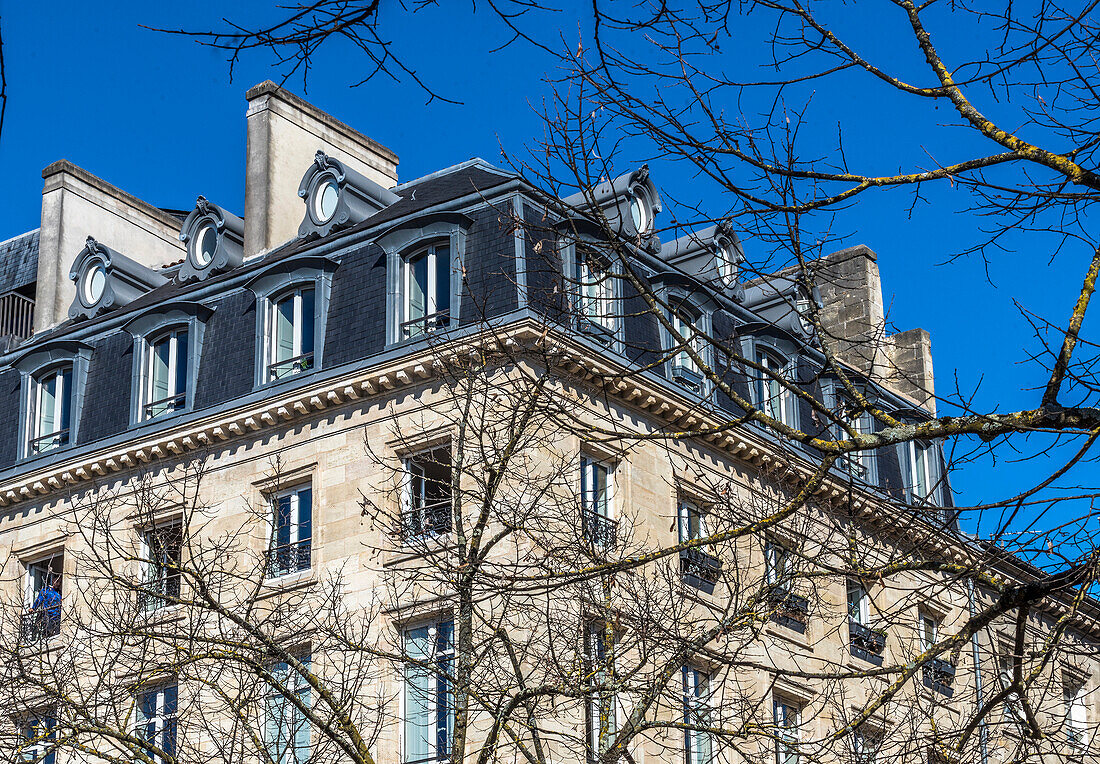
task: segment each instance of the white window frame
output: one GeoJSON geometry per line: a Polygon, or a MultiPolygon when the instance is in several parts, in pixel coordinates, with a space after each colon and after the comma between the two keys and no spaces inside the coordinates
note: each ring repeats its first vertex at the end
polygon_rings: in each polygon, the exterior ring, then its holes
{"type": "Polygon", "coordinates": [[[800,754],[797,746],[801,739],[802,727],[802,705],[789,699],[776,696],[773,699],[773,721],[776,731],[776,764],[800,764],[800,754]]]}
{"type": "MultiPolygon", "coordinates": [[[[277,764],[308,764],[313,747],[312,726],[303,713],[275,685],[269,684],[264,695],[264,710],[263,741],[269,757],[277,764]],[[299,756],[300,748],[297,742],[299,726],[304,724],[309,738],[304,757],[299,756]],[[271,713],[274,706],[279,707],[279,718],[273,723],[271,713]],[[275,744],[290,743],[282,751],[272,749],[275,744]],[[273,730],[277,740],[271,739],[273,730]]],[[[312,703],[311,687],[302,674],[287,663],[281,661],[270,666],[271,675],[289,692],[303,698],[303,705],[310,707],[312,703]]],[[[294,657],[310,671],[311,656],[308,652],[294,657]]]]}
{"type": "Polygon", "coordinates": [[[574,245],[574,267],[577,315],[613,334],[616,329],[616,318],[612,309],[616,299],[616,279],[614,269],[610,263],[602,264],[597,262],[601,256],[590,247],[582,243],[574,245]]]}
{"type": "Polygon", "coordinates": [[[186,364],[190,365],[190,348],[192,327],[188,325],[177,325],[156,334],[145,341],[145,361],[143,365],[142,396],[138,417],[143,421],[156,418],[187,409],[191,392],[188,388],[190,369],[184,381],[184,390],[178,390],[178,367],[182,351],[186,364]],[[162,400],[153,400],[153,367],[155,360],[154,346],[167,339],[169,343],[168,384],[168,396],[162,400]],[[159,403],[163,404],[167,407],[162,411],[153,414],[148,409],[159,403]],[[180,348],[180,334],[184,334],[188,337],[180,348]],[[183,395],[183,400],[178,403],[168,403],[183,395]]]}
{"type": "Polygon", "coordinates": [[[859,580],[848,578],[846,582],[846,598],[848,617],[865,627],[872,628],[871,619],[871,599],[865,586],[859,580]],[[853,601],[852,594],[858,590],[859,598],[856,603],[856,615],[853,615],[853,601]]]}
{"type": "Polygon", "coordinates": [[[599,549],[607,548],[599,528],[600,524],[605,523],[616,534],[615,545],[617,545],[617,523],[615,493],[615,464],[605,460],[582,454],[580,466],[580,489],[582,532],[586,532],[585,541],[594,542],[599,549]],[[603,502],[598,504],[596,500],[597,495],[594,477],[603,470],[605,490],[603,502]],[[595,531],[587,530],[589,521],[594,524],[595,531]]]}
{"type": "MultiPolygon", "coordinates": [[[[434,692],[425,702],[428,717],[436,722],[436,738],[427,742],[431,752],[428,757],[409,761],[410,745],[408,737],[410,732],[409,683],[409,671],[416,668],[410,661],[404,668],[400,698],[400,764],[422,764],[426,762],[444,762],[448,760],[453,742],[454,726],[454,690],[449,680],[436,677],[434,692]],[[439,751],[439,731],[445,731],[447,751],[439,751]],[[437,723],[441,716],[445,719],[446,729],[440,728],[437,723]],[[441,692],[440,683],[444,684],[441,692]]],[[[455,645],[454,622],[450,617],[407,625],[402,631],[403,650],[408,654],[408,646],[411,632],[423,628],[429,628],[429,636],[433,638],[430,662],[437,671],[451,671],[455,656],[455,645]],[[440,650],[438,630],[445,625],[450,629],[450,642],[440,650]]]]}
{"type": "Polygon", "coordinates": [[[931,443],[922,441],[912,440],[901,445],[905,456],[905,490],[911,503],[936,503],[937,487],[934,482],[938,471],[934,467],[935,446],[931,443]],[[919,485],[917,470],[918,465],[924,468],[923,486],[919,485]]]}
{"type": "Polygon", "coordinates": [[[35,456],[70,445],[73,441],[73,419],[78,415],[73,388],[75,384],[76,371],[73,363],[62,363],[36,373],[31,380],[31,409],[28,413],[29,435],[26,445],[28,456],[35,456]],[[55,381],[55,407],[53,429],[47,432],[42,424],[42,401],[45,388],[51,378],[55,381]],[[43,448],[38,445],[46,440],[50,435],[60,437],[64,432],[64,439],[43,448]],[[61,427],[66,400],[68,404],[70,420],[67,427],[61,427]],[[69,388],[65,387],[66,371],[68,372],[69,388]]]}
{"type": "MultiPolygon", "coordinates": [[[[1000,686],[1002,690],[1008,688],[1013,681],[1014,669],[1014,661],[1013,648],[1002,644],[997,657],[997,673],[1000,686]]],[[[1006,719],[1017,724],[1024,724],[1025,717],[1021,699],[1018,691],[1014,689],[1005,698],[1003,702],[1006,719]]]]}
{"type": "Polygon", "coordinates": [[[1065,677],[1063,684],[1063,699],[1065,704],[1066,720],[1065,725],[1067,742],[1074,751],[1082,751],[1087,749],[1089,744],[1089,710],[1087,698],[1088,687],[1086,680],[1076,677],[1065,677]]]}
{"type": "Polygon", "coordinates": [[[437,242],[418,248],[401,258],[402,316],[399,322],[399,339],[410,339],[450,325],[451,315],[453,269],[451,263],[451,242],[437,242]],[[425,303],[423,316],[413,318],[411,315],[412,305],[411,301],[414,270],[412,262],[423,255],[427,260],[427,280],[424,297],[425,303]],[[448,282],[445,286],[447,295],[447,306],[446,322],[440,323],[444,317],[439,315],[440,287],[438,280],[438,260],[441,250],[445,250],[448,278],[448,282]],[[422,326],[414,333],[412,321],[421,322],[422,326]]]}
{"type": "MultiPolygon", "coordinates": [[[[133,725],[135,737],[151,743],[160,750],[164,750],[161,738],[169,721],[173,725],[171,734],[172,738],[172,747],[175,751],[178,743],[178,727],[176,723],[178,716],[178,685],[174,681],[138,689],[135,695],[135,701],[133,715],[133,725]],[[153,717],[142,722],[141,706],[142,699],[149,695],[155,695],[155,712],[153,717]],[[168,713],[166,693],[170,687],[175,694],[176,709],[172,713],[168,713]],[[154,728],[151,742],[145,735],[144,725],[151,722],[154,728]]],[[[164,761],[162,756],[154,754],[149,757],[158,764],[164,761]]]]}
{"type": "Polygon", "coordinates": [[[679,543],[694,541],[708,537],[710,533],[708,528],[707,513],[695,502],[688,500],[680,500],[678,504],[678,519],[679,543]],[[692,534],[691,525],[692,516],[697,517],[697,531],[692,534]]]}
{"type": "Polygon", "coordinates": [[[316,314],[319,292],[315,283],[309,282],[298,284],[277,292],[266,299],[265,312],[265,347],[263,373],[263,382],[268,383],[286,379],[317,368],[317,318],[316,314]],[[291,357],[277,361],[278,343],[277,331],[278,325],[278,305],[290,298],[293,302],[292,318],[291,357]],[[304,329],[303,294],[312,290],[315,314],[312,318],[314,336],[311,339],[313,346],[307,366],[301,366],[303,351],[304,329]],[[277,364],[286,364],[292,361],[296,362],[289,370],[276,375],[271,368],[277,364]]]}
{"type": "MultiPolygon", "coordinates": [[[[752,388],[755,406],[764,414],[789,427],[798,427],[795,421],[795,399],[791,389],[762,371],[757,370],[752,388]]],[[[783,379],[789,381],[788,377],[793,366],[792,360],[784,359],[773,351],[757,347],[754,354],[754,359],[757,365],[771,371],[783,379]]]]}
{"type": "Polygon", "coordinates": [[[312,569],[314,565],[314,546],[312,542],[316,525],[316,495],[311,481],[296,484],[290,487],[268,494],[269,512],[269,537],[267,549],[268,556],[265,577],[270,579],[293,575],[312,569]],[[309,565],[305,567],[296,567],[292,570],[272,572],[274,568],[270,563],[272,555],[282,546],[300,551],[301,543],[308,540],[310,542],[309,565]],[[285,545],[278,544],[279,527],[278,523],[279,501],[284,498],[289,498],[290,503],[289,538],[285,545]],[[307,489],[310,493],[310,528],[308,537],[302,537],[301,493],[307,489]]]}
{"type": "Polygon", "coordinates": [[[607,678],[606,672],[610,672],[610,678],[614,680],[615,668],[615,645],[617,638],[613,639],[611,656],[608,658],[604,634],[609,624],[598,620],[591,620],[584,623],[584,655],[586,671],[591,677],[589,687],[592,691],[587,694],[585,716],[587,761],[591,763],[599,760],[602,749],[603,739],[600,732],[606,733],[608,737],[613,737],[620,728],[620,706],[618,694],[612,691],[608,696],[602,696],[593,690],[597,684],[607,678]],[[600,723],[606,713],[609,728],[601,730],[600,723]]]}
{"type": "Polygon", "coordinates": [[[852,743],[853,764],[877,764],[885,736],[878,730],[871,730],[865,731],[864,726],[853,731],[851,739],[852,743]]]}
{"type": "MultiPolygon", "coordinates": [[[[683,712],[685,725],[711,726],[711,714],[713,710],[713,698],[714,690],[711,673],[692,665],[682,666],[683,689],[683,712]]],[[[708,731],[685,729],[685,764],[711,764],[714,760],[714,738],[708,731]]]]}
{"type": "Polygon", "coordinates": [[[922,652],[926,651],[939,641],[940,628],[942,624],[940,618],[931,612],[922,609],[918,613],[918,634],[922,652]]]}
{"type": "Polygon", "coordinates": [[[673,367],[679,367],[701,375],[701,370],[699,366],[682,345],[688,345],[702,358],[702,351],[700,347],[699,328],[697,324],[702,319],[681,305],[671,311],[671,321],[674,331],[672,341],[674,350],[671,360],[673,367]]]}
{"type": "Polygon", "coordinates": [[[780,579],[788,576],[789,572],[791,553],[787,547],[779,542],[769,539],[764,543],[765,573],[766,583],[773,586],[779,585],[780,579]]]}

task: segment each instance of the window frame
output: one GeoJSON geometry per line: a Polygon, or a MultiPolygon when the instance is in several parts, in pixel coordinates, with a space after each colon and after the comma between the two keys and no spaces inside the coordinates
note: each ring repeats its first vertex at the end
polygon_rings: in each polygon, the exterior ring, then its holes
{"type": "MultiPolygon", "coordinates": [[[[799,428],[797,399],[790,387],[783,385],[757,369],[753,369],[749,378],[751,401],[758,411],[789,427],[799,428]],[[779,401],[777,411],[771,402],[776,396],[772,395],[765,396],[766,386],[777,385],[779,401]]],[[[781,349],[773,345],[755,339],[751,344],[752,360],[759,366],[765,366],[792,385],[791,375],[796,370],[797,354],[784,353],[781,349]]]]}
{"type": "Polygon", "coordinates": [[[852,578],[846,578],[846,598],[847,614],[849,619],[869,629],[873,629],[871,614],[872,604],[870,594],[865,585],[856,579],[852,578]],[[852,597],[853,592],[859,592],[859,598],[854,604],[852,597]],[[853,616],[853,603],[857,613],[853,616]]]}
{"type": "Polygon", "coordinates": [[[139,604],[143,612],[150,614],[178,604],[171,602],[169,598],[179,598],[182,584],[182,574],[180,570],[173,572],[168,570],[168,566],[172,563],[170,549],[162,540],[158,559],[154,559],[153,537],[175,534],[170,540],[175,542],[175,563],[177,567],[182,563],[184,540],[184,525],[181,518],[160,523],[154,526],[140,529],[141,558],[144,562],[142,574],[142,588],[139,592],[139,604]]]}
{"type": "Polygon", "coordinates": [[[797,745],[801,742],[804,704],[787,697],[773,694],[773,711],[772,720],[776,731],[775,742],[775,757],[777,764],[799,764],[802,759],[797,745]],[[792,751],[787,747],[793,744],[795,746],[792,751]],[[789,722],[793,715],[793,725],[789,722]],[[783,709],[782,716],[779,709],[783,709]]]}
{"type": "Polygon", "coordinates": [[[27,623],[34,619],[36,630],[41,629],[41,634],[36,637],[34,641],[48,640],[58,635],[63,624],[63,612],[66,587],[66,569],[67,557],[63,548],[55,548],[23,561],[24,571],[24,606],[20,630],[20,641],[25,640],[28,628],[27,623]],[[45,603],[40,607],[37,599],[46,586],[38,587],[35,580],[37,570],[43,569],[44,583],[48,582],[51,571],[58,583],[54,589],[57,595],[56,602],[45,603]],[[37,624],[38,618],[36,614],[40,611],[44,613],[41,626],[37,624]],[[56,567],[54,561],[59,561],[56,567]]]}
{"type": "Polygon", "coordinates": [[[898,444],[903,487],[905,498],[907,503],[942,507],[942,469],[939,463],[940,451],[936,441],[914,439],[898,444]],[[918,463],[924,467],[924,479],[927,484],[927,489],[922,495],[918,493],[915,470],[918,463]]]}
{"type": "Polygon", "coordinates": [[[454,692],[449,678],[455,657],[454,619],[449,614],[404,625],[401,630],[402,648],[404,655],[409,656],[410,634],[427,628],[427,638],[432,639],[431,654],[425,656],[424,662],[430,662],[435,670],[425,673],[431,686],[430,697],[425,698],[424,706],[427,723],[422,729],[429,732],[433,726],[436,732],[433,743],[429,737],[424,738],[425,747],[432,753],[428,756],[410,760],[410,736],[414,723],[411,717],[410,693],[412,672],[423,669],[407,659],[401,678],[400,713],[400,764],[425,764],[429,762],[444,762],[449,758],[454,731],[454,692]]]}
{"type": "Polygon", "coordinates": [[[317,290],[315,284],[307,281],[291,285],[268,296],[263,305],[265,326],[263,349],[263,384],[273,384],[316,370],[317,342],[317,290]],[[279,333],[281,311],[280,306],[291,301],[290,337],[291,355],[286,358],[278,358],[282,342],[279,333]],[[307,334],[305,326],[308,318],[306,294],[312,307],[312,332],[307,334]],[[277,373],[274,368],[291,364],[290,371],[277,373]]]}
{"type": "Polygon", "coordinates": [[[264,568],[264,580],[275,581],[313,570],[316,564],[313,539],[316,526],[316,500],[312,480],[305,480],[265,493],[268,506],[268,541],[265,549],[264,568]],[[279,522],[280,512],[280,502],[285,499],[289,502],[288,540],[284,545],[277,542],[282,527],[279,522]],[[309,496],[309,536],[302,538],[301,533],[302,523],[302,496],[307,492],[309,496]],[[296,564],[283,566],[279,562],[282,549],[294,550],[296,564]],[[303,554],[308,564],[302,565],[303,554]]]}
{"type": "Polygon", "coordinates": [[[710,764],[715,760],[714,747],[714,739],[710,732],[688,729],[690,725],[709,727],[711,722],[711,715],[714,710],[713,698],[715,692],[712,673],[692,664],[685,664],[682,668],[684,739],[684,764],[710,764]]]}
{"type": "MultiPolygon", "coordinates": [[[[134,736],[147,743],[151,743],[164,753],[174,757],[178,740],[178,710],[179,700],[178,695],[179,687],[176,681],[171,680],[141,687],[135,689],[133,720],[134,736]],[[146,717],[143,724],[142,700],[150,695],[154,696],[155,713],[151,718],[146,717]],[[153,735],[152,740],[144,734],[144,730],[151,722],[153,727],[153,735]],[[173,697],[171,710],[169,710],[168,695],[169,688],[173,697]],[[171,746],[164,745],[170,734],[171,746]]],[[[162,764],[164,758],[149,751],[148,756],[157,764],[162,764]]]]}
{"type": "Polygon", "coordinates": [[[134,341],[133,364],[133,379],[138,381],[131,386],[130,419],[131,426],[167,419],[193,411],[195,407],[195,394],[202,352],[206,323],[215,310],[198,302],[178,301],[159,306],[143,313],[125,324],[122,328],[132,336],[134,341]],[[152,351],[154,344],[168,333],[187,331],[187,369],[183,405],[153,416],[146,416],[146,407],[156,402],[150,400],[152,351]]]}
{"type": "Polygon", "coordinates": [[[1067,743],[1073,751],[1080,752],[1087,750],[1090,744],[1089,725],[1088,681],[1083,677],[1067,673],[1063,677],[1063,702],[1065,706],[1065,735],[1067,743]]]}
{"type": "Polygon", "coordinates": [[[398,320],[398,341],[411,341],[432,333],[449,329],[452,325],[451,309],[455,272],[455,264],[449,239],[438,239],[434,241],[421,242],[419,246],[403,253],[400,259],[401,309],[398,320]],[[426,281],[423,292],[424,304],[424,315],[415,318],[411,317],[414,269],[413,262],[423,256],[427,262],[425,273],[426,281]],[[440,251],[446,249],[445,259],[447,278],[446,290],[442,294],[439,288],[440,251]],[[441,311],[439,307],[441,294],[447,295],[447,307],[441,311]],[[416,334],[410,332],[415,321],[424,324],[416,334]]]}
{"type": "Polygon", "coordinates": [[[585,739],[586,761],[592,764],[599,761],[605,735],[612,737],[617,734],[621,720],[618,692],[597,692],[595,687],[609,675],[613,681],[615,673],[615,647],[618,641],[618,634],[612,635],[611,656],[607,656],[605,633],[610,627],[608,623],[599,619],[587,619],[582,624],[583,657],[586,674],[589,678],[585,698],[585,739]],[[600,723],[606,716],[610,729],[604,729],[600,723]]]}
{"type": "MultiPolygon", "coordinates": [[[[843,471],[871,486],[878,486],[880,478],[879,454],[876,448],[846,454],[840,461],[843,471]]],[[[835,381],[825,388],[827,400],[826,405],[830,407],[837,418],[841,417],[842,412],[850,403],[854,408],[855,404],[846,393],[839,381],[835,381]]],[[[845,422],[860,434],[874,434],[876,425],[874,418],[868,411],[864,410],[859,412],[855,418],[845,417],[845,422]]],[[[831,434],[835,440],[847,440],[848,436],[837,421],[829,425],[831,434]]],[[[866,396],[868,391],[860,391],[866,396]]]]}
{"type": "Polygon", "coordinates": [[[38,764],[55,764],[57,748],[51,741],[55,740],[55,733],[57,722],[55,710],[49,709],[31,713],[19,718],[19,733],[23,742],[20,748],[20,759],[38,764]],[[48,732],[44,737],[40,737],[34,732],[42,725],[48,732]],[[30,757],[26,756],[28,748],[32,753],[30,757]]]}
{"type": "MultiPolygon", "coordinates": [[[[454,520],[453,516],[454,504],[453,487],[454,475],[453,452],[449,441],[430,446],[402,456],[402,483],[400,491],[401,502],[399,524],[399,534],[404,544],[433,538],[448,536],[453,532],[454,520]],[[430,481],[443,486],[442,481],[435,481],[428,477],[423,466],[416,464],[419,458],[432,455],[444,451],[448,454],[448,463],[449,481],[446,485],[446,502],[447,512],[436,519],[445,517],[445,521],[441,521],[439,529],[427,521],[431,510],[444,505],[443,500],[430,504],[415,505],[414,485],[418,478],[425,487],[430,481]],[[417,512],[419,533],[409,533],[406,518],[417,512]]],[[[430,463],[438,466],[439,461],[430,463]]]]}
{"type": "Polygon", "coordinates": [[[601,251],[612,245],[589,235],[576,234],[562,238],[560,251],[571,322],[578,330],[595,341],[614,350],[620,349],[623,324],[621,310],[616,313],[616,307],[622,304],[622,275],[621,268],[615,258],[601,251]],[[603,274],[602,278],[587,280],[584,272],[591,273],[593,269],[589,261],[596,262],[603,274]],[[600,285],[595,294],[585,294],[586,287],[600,285]],[[602,309],[590,312],[585,305],[593,305],[602,309]]]}
{"type": "Polygon", "coordinates": [[[618,546],[618,522],[615,483],[616,462],[586,453],[580,455],[580,466],[578,486],[579,490],[580,524],[581,537],[583,542],[602,552],[613,550],[618,546]],[[601,469],[603,473],[603,495],[602,502],[597,502],[598,482],[592,479],[601,469]]]}
{"type": "MultiPolygon", "coordinates": [[[[312,688],[301,672],[294,668],[286,661],[275,661],[268,669],[272,678],[278,685],[269,681],[264,693],[264,707],[262,733],[262,740],[267,754],[275,764],[308,764],[313,747],[312,726],[301,710],[287,696],[288,692],[305,699],[301,703],[307,707],[312,707],[312,688]],[[301,746],[298,739],[304,725],[306,738],[304,759],[298,756],[301,746]],[[274,705],[278,706],[278,718],[273,722],[272,710],[274,705]],[[287,748],[272,750],[272,745],[288,743],[287,748]]],[[[292,653],[293,658],[304,666],[307,671],[311,670],[312,656],[308,649],[292,653]]]]}
{"type": "MultiPolygon", "coordinates": [[[[333,274],[340,264],[326,257],[304,255],[275,263],[250,280],[245,286],[256,295],[256,319],[254,389],[258,389],[290,382],[295,379],[306,378],[324,369],[324,354],[333,274]],[[313,309],[312,366],[275,378],[270,375],[270,365],[274,362],[273,347],[275,307],[284,296],[309,288],[313,288],[313,309]]],[[[295,326],[301,318],[301,311],[295,308],[295,326]]],[[[299,336],[296,347],[302,344],[299,336]]]]}
{"type": "Polygon", "coordinates": [[[18,462],[48,457],[67,450],[79,443],[80,431],[88,369],[93,351],[91,346],[82,342],[60,340],[31,350],[16,359],[12,365],[20,372],[20,415],[18,421],[18,462]],[[69,400],[69,419],[68,436],[65,442],[51,448],[35,451],[32,447],[32,441],[39,437],[36,420],[40,378],[66,366],[71,369],[69,400]]]}

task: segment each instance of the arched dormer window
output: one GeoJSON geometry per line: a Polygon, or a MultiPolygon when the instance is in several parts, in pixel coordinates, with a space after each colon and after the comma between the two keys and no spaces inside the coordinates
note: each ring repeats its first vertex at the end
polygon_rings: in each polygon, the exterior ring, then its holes
{"type": "Polygon", "coordinates": [[[77,439],[86,376],[92,348],[80,342],[64,341],[31,350],[16,360],[14,366],[21,372],[20,458],[31,458],[72,445],[77,439]]]}
{"type": "Polygon", "coordinates": [[[753,380],[753,402],[762,413],[790,427],[797,427],[797,406],[795,397],[789,387],[794,365],[777,350],[757,342],[754,346],[753,360],[758,367],[753,380]]]}
{"type": "Polygon", "coordinates": [[[134,383],[131,401],[131,425],[192,410],[194,404],[195,384],[201,353],[204,330],[212,309],[198,303],[179,302],[166,304],[145,312],[123,326],[134,338],[134,383]]]}
{"type": "Polygon", "coordinates": [[[899,457],[905,500],[912,504],[927,504],[935,506],[942,506],[942,488],[943,474],[939,447],[933,441],[913,440],[899,445],[899,457]]]}
{"type": "Polygon", "coordinates": [[[256,386],[273,383],[323,368],[322,361],[332,275],[338,264],[324,257],[305,256],[276,263],[251,280],[247,285],[257,296],[256,386]]]}
{"type": "Polygon", "coordinates": [[[183,223],[179,237],[186,245],[187,253],[177,275],[178,280],[185,283],[194,280],[203,280],[213,275],[233,269],[243,262],[243,245],[244,225],[243,220],[199,195],[196,205],[183,223]]]}
{"type": "Polygon", "coordinates": [[[705,314],[684,300],[672,307],[669,318],[673,331],[669,339],[669,355],[670,376],[676,381],[695,392],[703,392],[704,388],[703,370],[692,355],[692,352],[706,363],[706,359],[708,344],[705,339],[708,335],[705,314]]]}
{"type": "Polygon", "coordinates": [[[386,252],[387,274],[387,345],[420,338],[430,333],[458,326],[461,321],[463,264],[465,260],[466,234],[473,222],[469,216],[453,212],[440,212],[407,222],[384,233],[375,242],[386,252]]]}
{"type": "MultiPolygon", "coordinates": [[[[845,390],[840,382],[837,380],[824,386],[825,405],[830,408],[834,420],[830,425],[830,436],[837,440],[846,440],[849,436],[840,423],[846,424],[859,434],[873,434],[875,427],[874,417],[867,411],[859,407],[854,399],[845,390]]],[[[854,477],[872,485],[878,485],[878,459],[875,450],[863,450],[849,453],[838,462],[839,466],[854,477]]]]}
{"type": "Polygon", "coordinates": [[[568,244],[562,262],[566,264],[566,278],[571,296],[575,325],[578,330],[603,344],[609,344],[614,341],[619,323],[619,281],[616,268],[606,253],[595,240],[582,239],[568,244]]]}

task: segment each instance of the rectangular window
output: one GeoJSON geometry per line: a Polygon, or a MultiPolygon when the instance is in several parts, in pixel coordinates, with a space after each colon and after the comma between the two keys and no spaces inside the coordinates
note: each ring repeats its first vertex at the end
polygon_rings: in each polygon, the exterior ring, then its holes
{"type": "Polygon", "coordinates": [[[405,459],[405,483],[402,500],[401,535],[404,540],[418,539],[448,534],[452,529],[452,468],[450,445],[428,450],[405,459]]]}
{"type": "MultiPolygon", "coordinates": [[[[1014,684],[1014,657],[1011,649],[1002,645],[998,659],[998,678],[1001,689],[1007,689],[1014,684]]],[[[1024,713],[1018,691],[1014,688],[1006,697],[1004,701],[1004,707],[1007,718],[1015,722],[1020,723],[1024,721],[1024,713]]]]}
{"type": "Polygon", "coordinates": [[[22,743],[20,753],[20,761],[30,764],[55,764],[55,755],[54,734],[55,720],[52,715],[40,715],[24,720],[21,726],[22,743]]]}
{"type": "Polygon", "coordinates": [[[71,365],[64,365],[50,370],[34,378],[32,385],[28,455],[33,456],[66,445],[70,442],[70,431],[72,411],[72,389],[73,371],[71,365]]]}
{"type": "Polygon", "coordinates": [[[867,731],[861,728],[854,731],[851,738],[853,758],[853,764],[877,764],[883,741],[883,735],[876,731],[867,731]]]}
{"type": "Polygon", "coordinates": [[[698,506],[691,502],[683,501],[679,505],[679,539],[681,543],[705,538],[708,534],[706,526],[706,515],[698,506]]]}
{"type": "Polygon", "coordinates": [[[919,631],[920,643],[922,651],[926,651],[939,641],[940,620],[927,612],[922,611],[919,616],[919,631]]]}
{"type": "MultiPolygon", "coordinates": [[[[308,764],[310,756],[310,727],[305,711],[311,704],[310,686],[301,672],[286,662],[277,662],[271,669],[273,681],[268,687],[265,705],[265,728],[264,740],[268,755],[275,764],[308,764]]],[[[310,655],[295,656],[306,671],[310,671],[310,655]]]]}
{"type": "Polygon", "coordinates": [[[450,246],[445,244],[437,244],[418,252],[404,260],[402,277],[404,301],[400,335],[404,338],[412,338],[434,330],[447,327],[450,323],[451,275],[450,246]]]}
{"type": "Polygon", "coordinates": [[[798,749],[798,745],[800,738],[801,716],[801,709],[793,703],[785,699],[775,698],[773,702],[773,718],[776,731],[776,758],[777,764],[799,764],[800,759],[798,749]]]}
{"type": "Polygon", "coordinates": [[[766,582],[774,587],[785,589],[788,585],[788,580],[790,573],[790,566],[789,551],[779,543],[769,540],[765,545],[765,564],[766,582]]]}
{"type": "Polygon", "coordinates": [[[311,286],[303,286],[284,293],[280,297],[270,300],[268,306],[268,321],[266,381],[282,379],[314,368],[315,316],[315,289],[311,286]]]}
{"type": "Polygon", "coordinates": [[[187,387],[189,356],[188,329],[177,329],[160,336],[148,344],[145,383],[144,403],[141,414],[145,420],[187,408],[187,387]]]}
{"type": "Polygon", "coordinates": [[[588,622],[584,628],[584,653],[588,687],[589,691],[586,706],[587,754],[589,763],[599,761],[601,756],[612,744],[617,730],[617,700],[615,692],[609,685],[614,682],[614,639],[606,622],[588,622]]]}
{"type": "Polygon", "coordinates": [[[937,451],[934,444],[916,441],[901,444],[903,477],[905,481],[906,499],[912,503],[927,503],[938,504],[938,470],[936,465],[937,451]]]}
{"type": "Polygon", "coordinates": [[[167,758],[175,757],[177,726],[176,720],[178,704],[176,684],[173,683],[141,691],[136,698],[136,724],[135,735],[148,745],[147,756],[159,764],[167,758]]]}
{"type": "Polygon", "coordinates": [[[577,247],[575,265],[578,316],[581,321],[581,329],[593,328],[606,338],[615,329],[614,304],[614,278],[610,268],[595,252],[581,247],[577,247]]]}
{"type": "Polygon", "coordinates": [[[761,370],[756,375],[754,388],[755,402],[761,412],[785,425],[794,426],[794,400],[791,392],[781,379],[785,379],[786,365],[771,353],[757,350],[755,361],[761,370]]]}
{"type": "Polygon", "coordinates": [[[1063,692],[1066,714],[1066,738],[1070,747],[1076,751],[1084,751],[1088,745],[1088,709],[1086,697],[1086,684],[1082,681],[1076,681],[1068,680],[1063,687],[1063,692]]]}
{"type": "Polygon", "coordinates": [[[21,636],[24,642],[35,642],[60,633],[64,555],[59,553],[55,555],[27,565],[26,594],[27,611],[23,616],[21,622],[21,636]]]}
{"type": "Polygon", "coordinates": [[[177,602],[180,592],[181,573],[180,568],[182,545],[182,524],[174,523],[167,526],[146,531],[143,535],[143,558],[145,563],[144,586],[139,598],[142,608],[148,613],[177,602]]]}
{"type": "Polygon", "coordinates": [[[697,391],[702,388],[703,379],[701,369],[686,348],[690,347],[701,358],[705,345],[699,336],[695,318],[684,310],[680,309],[672,312],[671,321],[675,334],[671,339],[675,346],[681,348],[672,352],[671,363],[672,375],[674,379],[697,391]]]}
{"type": "Polygon", "coordinates": [[[684,701],[685,747],[685,764],[710,764],[713,758],[712,735],[705,729],[711,726],[711,695],[710,678],[707,673],[690,666],[684,666],[682,670],[683,676],[684,701]]]}
{"type": "Polygon", "coordinates": [[[608,464],[584,456],[581,461],[581,518],[582,534],[585,540],[598,549],[605,550],[614,549],[617,545],[617,523],[611,516],[612,510],[612,469],[608,464]]]}
{"type": "MultiPolygon", "coordinates": [[[[837,387],[832,387],[831,402],[836,417],[842,420],[860,435],[873,434],[875,430],[875,422],[873,417],[868,411],[857,411],[858,406],[848,395],[837,387]]],[[[842,461],[842,466],[854,476],[870,484],[877,484],[877,461],[874,449],[848,453],[842,461]]],[[[832,437],[837,440],[845,440],[850,438],[838,422],[832,426],[832,437]]]]}
{"type": "Polygon", "coordinates": [[[272,498],[272,534],[268,556],[267,577],[276,577],[294,573],[311,568],[312,488],[307,485],[278,492],[272,498]]]}
{"type": "Polygon", "coordinates": [[[407,629],[404,634],[405,652],[408,659],[405,670],[404,693],[403,754],[405,764],[444,761],[449,757],[454,725],[454,711],[451,684],[451,678],[454,656],[452,620],[445,620],[407,629]]]}
{"type": "Polygon", "coordinates": [[[863,626],[870,626],[870,601],[867,591],[861,583],[853,579],[847,579],[847,592],[848,614],[851,621],[863,626]]]}

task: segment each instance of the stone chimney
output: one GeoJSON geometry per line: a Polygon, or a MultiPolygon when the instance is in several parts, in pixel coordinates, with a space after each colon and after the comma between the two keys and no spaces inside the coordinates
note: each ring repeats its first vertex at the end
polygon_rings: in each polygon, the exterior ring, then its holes
{"type": "Polygon", "coordinates": [[[865,245],[857,245],[829,255],[814,262],[815,278],[823,306],[819,314],[826,335],[823,339],[841,359],[877,380],[886,387],[934,413],[935,405],[930,335],[922,329],[915,329],[888,336],[877,255],[865,245]]]}
{"type": "Polygon", "coordinates": [[[44,181],[34,317],[34,332],[40,332],[65,321],[77,289],[68,276],[70,267],[90,235],[103,244],[150,268],[157,268],[181,259],[185,253],[178,236],[180,221],[168,213],[125,192],[63,159],[50,165],[42,172],[44,181]]]}
{"type": "Polygon", "coordinates": [[[297,194],[300,181],[319,149],[343,162],[387,189],[396,186],[398,157],[393,152],[274,83],[266,80],[248,91],[244,251],[245,257],[269,250],[297,237],[298,227],[305,214],[305,206],[297,194]]]}

